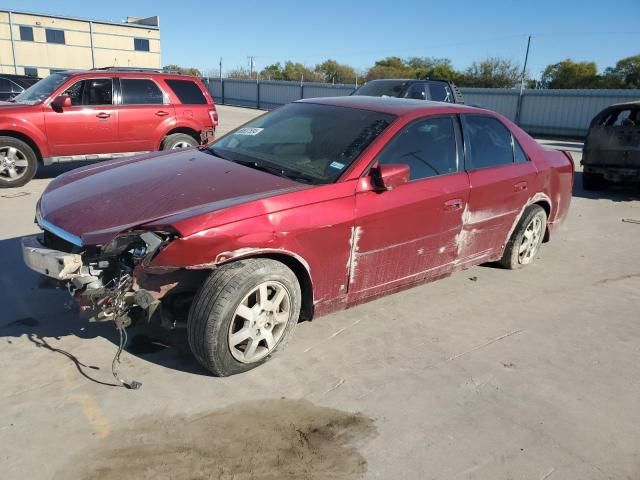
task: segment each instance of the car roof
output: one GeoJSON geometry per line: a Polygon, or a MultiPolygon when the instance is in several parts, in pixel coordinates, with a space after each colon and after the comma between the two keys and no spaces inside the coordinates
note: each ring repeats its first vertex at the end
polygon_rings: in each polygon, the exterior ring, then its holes
{"type": "Polygon", "coordinates": [[[323,97],[299,100],[295,103],[311,103],[343,107],[353,108],[391,114],[399,116],[416,112],[433,112],[460,113],[464,112],[471,113],[485,113],[488,111],[480,108],[445,102],[440,102],[392,97],[345,96],[339,97],[323,97]]]}
{"type": "Polygon", "coordinates": [[[640,100],[634,100],[632,101],[619,103],[613,104],[606,108],[616,107],[614,108],[625,107],[636,107],[640,106],[640,100]]]}
{"type": "Polygon", "coordinates": [[[112,74],[120,76],[148,76],[171,77],[186,79],[198,79],[198,77],[192,75],[177,73],[179,72],[165,72],[156,70],[134,69],[125,69],[95,68],[97,69],[81,70],[67,70],[56,72],[59,73],[72,76],[87,75],[99,75],[112,74]]]}

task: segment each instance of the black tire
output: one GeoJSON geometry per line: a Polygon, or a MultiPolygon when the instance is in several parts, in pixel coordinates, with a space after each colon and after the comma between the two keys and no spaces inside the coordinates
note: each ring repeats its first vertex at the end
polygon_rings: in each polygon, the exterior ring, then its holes
{"type": "Polygon", "coordinates": [[[544,238],[546,232],[547,216],[546,212],[540,205],[532,205],[526,208],[514,231],[506,245],[502,258],[498,261],[498,265],[507,269],[515,269],[522,268],[531,262],[537,253],[544,238]],[[541,229],[537,238],[535,248],[526,263],[521,256],[520,247],[525,243],[525,233],[530,225],[537,216],[541,223],[541,229]]]}
{"type": "Polygon", "coordinates": [[[194,355],[199,362],[216,376],[228,376],[244,372],[259,366],[285,347],[295,328],[299,317],[302,297],[299,283],[294,273],[284,264],[271,259],[257,258],[234,262],[215,269],[202,286],[196,295],[190,309],[187,326],[189,345],[194,355]],[[236,310],[243,299],[264,282],[277,282],[285,287],[290,299],[289,316],[279,340],[274,348],[266,357],[251,363],[243,363],[235,358],[231,351],[229,336],[232,321],[237,321],[236,310]]]}
{"type": "Polygon", "coordinates": [[[193,137],[187,134],[181,133],[177,133],[166,136],[161,145],[161,150],[167,150],[183,148],[194,147],[199,145],[198,141],[193,137]]]}
{"type": "Polygon", "coordinates": [[[602,174],[593,173],[587,172],[583,172],[582,177],[582,185],[584,190],[587,191],[602,190],[606,189],[608,183],[602,174]]]}
{"type": "MultiPolygon", "coordinates": [[[[0,188],[10,188],[21,187],[30,181],[36,173],[38,168],[38,160],[36,155],[32,148],[25,142],[16,138],[8,136],[0,136],[0,152],[2,152],[2,157],[6,157],[5,152],[10,148],[15,149],[17,157],[13,157],[20,163],[26,162],[26,166],[17,167],[14,165],[13,171],[19,170],[19,175],[15,178],[10,177],[8,164],[0,163],[0,188]]],[[[10,159],[1,158],[0,162],[5,162],[10,159]]]]}

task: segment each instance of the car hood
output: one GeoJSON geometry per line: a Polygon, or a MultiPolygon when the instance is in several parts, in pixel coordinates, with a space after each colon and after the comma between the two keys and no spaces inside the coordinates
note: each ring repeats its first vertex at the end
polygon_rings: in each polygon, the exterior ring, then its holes
{"type": "Polygon", "coordinates": [[[197,149],[187,149],[176,152],[164,152],[111,161],[74,170],[53,180],[43,194],[39,202],[38,221],[48,229],[60,229],[80,239],[84,245],[98,245],[107,243],[121,232],[172,215],[189,213],[191,209],[198,213],[214,211],[258,199],[309,187],[304,184],[227,161],[197,149]]]}

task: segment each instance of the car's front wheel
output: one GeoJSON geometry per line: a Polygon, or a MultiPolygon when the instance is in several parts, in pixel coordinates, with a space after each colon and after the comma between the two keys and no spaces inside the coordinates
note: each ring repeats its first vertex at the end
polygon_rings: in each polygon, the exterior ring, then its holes
{"type": "Polygon", "coordinates": [[[516,227],[507,243],[502,257],[498,262],[503,268],[512,269],[521,268],[531,263],[535,257],[543,241],[546,231],[547,215],[545,210],[540,205],[532,205],[526,208],[516,227]]]}
{"type": "Polygon", "coordinates": [[[35,153],[31,147],[23,141],[13,137],[4,136],[0,136],[0,188],[21,187],[30,181],[36,173],[38,165],[38,161],[35,153]]]}
{"type": "Polygon", "coordinates": [[[284,264],[270,259],[257,258],[238,261],[215,269],[195,297],[190,310],[188,320],[188,339],[192,352],[199,362],[216,376],[227,376],[250,370],[265,362],[284,347],[295,329],[299,316],[301,304],[301,290],[295,274],[284,264]]]}

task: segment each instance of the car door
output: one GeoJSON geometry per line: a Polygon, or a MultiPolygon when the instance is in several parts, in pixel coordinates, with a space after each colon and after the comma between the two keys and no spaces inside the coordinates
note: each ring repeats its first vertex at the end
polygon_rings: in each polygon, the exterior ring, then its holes
{"type": "Polygon", "coordinates": [[[107,154],[118,150],[118,112],[113,103],[113,79],[106,77],[84,78],[75,82],[68,88],[62,94],[71,97],[72,107],[56,107],[50,104],[44,107],[45,126],[51,156],[65,156],[107,154]]]}
{"type": "Polygon", "coordinates": [[[352,242],[349,293],[351,300],[364,298],[401,285],[439,276],[451,271],[457,255],[456,239],[462,227],[462,214],[468,198],[469,180],[462,167],[462,142],[457,121],[454,116],[432,116],[413,121],[398,132],[376,158],[376,164],[409,164],[411,181],[389,191],[379,192],[366,191],[356,193],[356,218],[352,242]]]}
{"type": "Polygon", "coordinates": [[[537,169],[527,157],[507,127],[497,118],[486,115],[461,115],[466,150],[465,165],[469,175],[470,185],[469,201],[464,217],[464,224],[459,241],[460,263],[477,263],[483,259],[490,259],[501,252],[509,234],[531,196],[536,190],[537,169]]]}
{"type": "Polygon", "coordinates": [[[119,139],[122,151],[129,152],[151,151],[159,148],[161,139],[176,123],[174,107],[169,104],[168,97],[156,82],[149,78],[119,78],[119,93],[119,139]]]}

